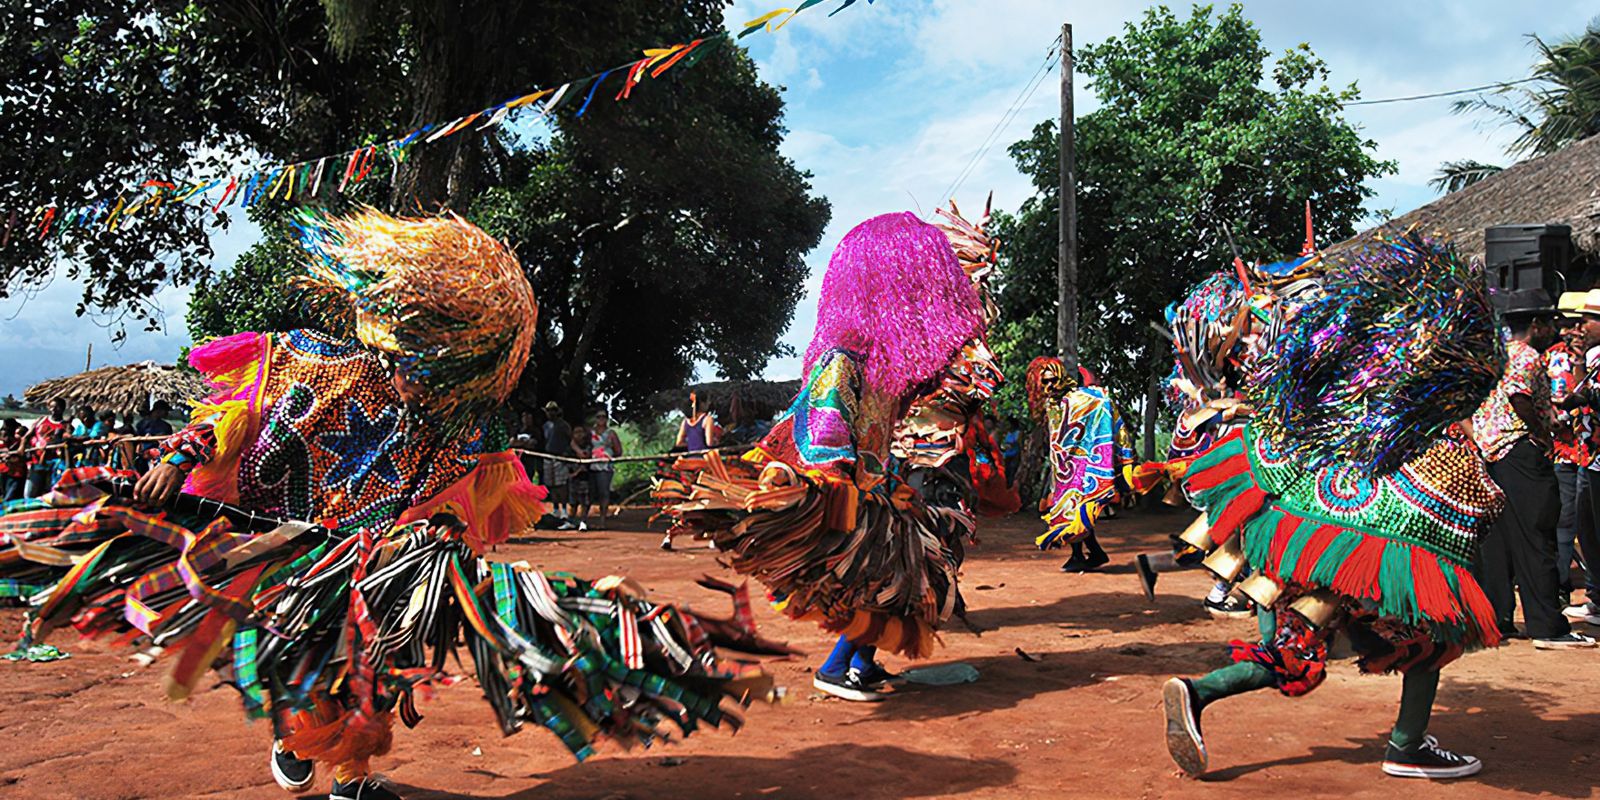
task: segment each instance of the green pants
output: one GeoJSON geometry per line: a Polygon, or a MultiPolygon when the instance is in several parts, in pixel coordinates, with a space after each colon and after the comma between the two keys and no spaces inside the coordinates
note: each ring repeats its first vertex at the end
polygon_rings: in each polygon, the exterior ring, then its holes
{"type": "MultiPolygon", "coordinates": [[[[1438,670],[1408,672],[1404,675],[1400,709],[1390,737],[1391,743],[1403,750],[1413,749],[1421,744],[1428,728],[1439,679],[1438,670]]],[[[1252,662],[1239,662],[1218,669],[1192,681],[1200,709],[1221,698],[1276,686],[1276,675],[1268,667],[1252,662]]],[[[1276,615],[1263,608],[1257,615],[1263,642],[1272,642],[1277,632],[1276,615]]]]}

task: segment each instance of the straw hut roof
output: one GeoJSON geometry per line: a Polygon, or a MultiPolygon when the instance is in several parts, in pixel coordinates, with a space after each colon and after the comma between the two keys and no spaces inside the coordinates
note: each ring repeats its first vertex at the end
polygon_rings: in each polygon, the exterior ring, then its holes
{"type": "Polygon", "coordinates": [[[738,398],[742,414],[746,420],[757,419],[768,419],[787,408],[802,386],[799,380],[777,381],[753,380],[749,381],[724,381],[695,384],[681,389],[658,392],[652,397],[651,405],[660,412],[665,413],[675,409],[682,410],[687,408],[689,391],[696,392],[706,407],[714,411],[725,424],[732,419],[732,406],[734,398],[738,398]]]}
{"type": "Polygon", "coordinates": [[[1424,232],[1448,234],[1464,259],[1485,257],[1485,228],[1497,225],[1516,224],[1563,224],[1571,227],[1575,249],[1593,258],[1600,256],[1600,136],[1591,136],[1551,154],[1519,162],[1466,188],[1453,192],[1329,249],[1333,252],[1366,240],[1379,228],[1392,227],[1403,229],[1418,223],[1424,232]]]}
{"type": "Polygon", "coordinates": [[[175,410],[185,409],[189,401],[203,399],[208,392],[205,383],[197,373],[172,366],[146,361],[133,364],[103,367],[69,376],[47,380],[28,388],[23,396],[29,404],[40,406],[51,403],[58,397],[66,398],[69,408],[87,404],[97,410],[108,409],[116,412],[139,411],[157,400],[166,400],[175,410]]]}

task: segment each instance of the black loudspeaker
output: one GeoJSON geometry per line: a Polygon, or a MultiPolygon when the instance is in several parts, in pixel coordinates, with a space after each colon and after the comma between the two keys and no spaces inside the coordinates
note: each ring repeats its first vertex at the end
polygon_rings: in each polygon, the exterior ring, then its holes
{"type": "Polygon", "coordinates": [[[1570,289],[1567,285],[1573,250],[1570,227],[1565,225],[1500,225],[1485,229],[1485,258],[1486,278],[1490,287],[1502,289],[1544,288],[1553,298],[1570,289]]]}

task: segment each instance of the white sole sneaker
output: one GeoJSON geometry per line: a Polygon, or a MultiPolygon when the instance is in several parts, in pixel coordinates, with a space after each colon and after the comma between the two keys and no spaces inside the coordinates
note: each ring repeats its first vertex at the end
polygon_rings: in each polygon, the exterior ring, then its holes
{"type": "Polygon", "coordinates": [[[1453,779],[1471,776],[1481,772],[1483,762],[1474,759],[1468,763],[1453,767],[1425,767],[1385,761],[1382,766],[1383,773],[1394,777],[1430,779],[1435,780],[1453,779]]]}
{"type": "Polygon", "coordinates": [[[1169,752],[1175,763],[1190,777],[1199,777],[1205,773],[1208,765],[1208,754],[1198,727],[1198,721],[1194,713],[1192,693],[1187,683],[1178,678],[1172,678],[1163,686],[1163,702],[1166,721],[1166,741],[1169,752]]]}
{"type": "Polygon", "coordinates": [[[820,692],[854,702],[880,702],[887,698],[885,694],[877,691],[857,689],[823,680],[820,675],[813,675],[813,687],[820,692]]]}
{"type": "Polygon", "coordinates": [[[1573,639],[1533,639],[1534,649],[1547,650],[1591,649],[1597,646],[1597,641],[1587,636],[1573,639]]]}
{"type": "Polygon", "coordinates": [[[294,793],[303,793],[316,782],[316,771],[314,763],[304,781],[296,782],[282,772],[276,756],[281,752],[281,741],[274,740],[272,749],[269,753],[270,770],[276,784],[286,791],[294,793]]]}

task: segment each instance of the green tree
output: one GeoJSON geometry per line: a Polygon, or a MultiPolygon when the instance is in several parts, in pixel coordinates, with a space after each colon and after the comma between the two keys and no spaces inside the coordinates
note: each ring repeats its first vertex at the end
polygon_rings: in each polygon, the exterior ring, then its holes
{"type": "Polygon", "coordinates": [[[1550,153],[1600,132],[1600,18],[1589,24],[1584,32],[1551,43],[1534,34],[1529,36],[1539,53],[1528,82],[1505,86],[1493,93],[1457,102],[1453,109],[1459,113],[1485,113],[1518,131],[1518,135],[1507,148],[1509,154],[1517,156],[1537,156],[1550,153]]]}
{"type": "MultiPolygon", "coordinates": [[[[1231,262],[1230,238],[1246,259],[1276,260],[1297,252],[1304,237],[1305,201],[1312,201],[1319,240],[1324,244],[1352,235],[1370,191],[1364,181],[1392,171],[1394,165],[1372,158],[1372,145],[1339,115],[1341,104],[1357,96],[1355,88],[1332,89],[1327,68],[1304,43],[1270,61],[1259,32],[1236,5],[1216,16],[1210,6],[1196,6],[1186,20],[1163,6],[1150,9],[1120,35],[1079,51],[1077,66],[1099,99],[1101,107],[1077,120],[1081,358],[1124,402],[1147,394],[1171,366],[1170,348],[1149,326],[1199,279],[1231,262]]],[[[1004,278],[999,294],[1004,320],[991,337],[1008,375],[1020,376],[1033,356],[1055,352],[1058,135],[1054,123],[1045,121],[1009,150],[1021,170],[1033,179],[1035,191],[1016,214],[999,218],[1004,278]]],[[[1004,402],[1009,412],[1021,410],[1021,380],[1012,380],[1004,402]]]]}
{"type": "MultiPolygon", "coordinates": [[[[525,396],[582,404],[597,391],[629,400],[687,379],[693,361],[709,361],[730,376],[747,376],[763,367],[793,311],[805,271],[800,257],[818,242],[829,215],[827,202],[812,195],[808,176],[780,155],[783,101],[776,88],[761,83],[744,51],[713,38],[688,60],[615,102],[624,73],[610,72],[599,86],[574,84],[569,102],[549,117],[550,135],[516,123],[465,132],[411,150],[391,167],[393,180],[370,181],[349,198],[324,189],[315,201],[340,207],[354,198],[401,213],[450,208],[479,220],[516,244],[540,294],[542,334],[525,396]],[[595,102],[579,116],[590,88],[595,102]]],[[[480,0],[301,0],[192,5],[179,2],[0,0],[17,5],[17,24],[0,32],[1,56],[48,113],[0,114],[0,141],[26,145],[0,151],[0,198],[75,197],[57,190],[103,172],[101,189],[206,166],[195,160],[283,162],[387,138],[640,57],[639,47],[682,42],[721,28],[726,0],[507,3],[480,0]],[[66,64],[92,62],[69,81],[56,80],[66,64]],[[73,110],[83,100],[104,113],[90,120],[73,110]],[[47,44],[33,44],[35,11],[47,44]],[[142,46],[120,53],[119,36],[142,46]],[[62,173],[32,170],[33,158],[62,173]],[[85,33],[63,34],[67,22],[85,33]]],[[[84,273],[86,307],[137,306],[163,282],[193,283],[209,272],[204,216],[192,210],[144,217],[130,231],[77,233],[33,245],[26,259],[0,261],[6,279],[47,277],[60,256],[76,267],[83,247],[106,250],[84,273]]],[[[197,289],[191,332],[197,339],[229,332],[236,325],[289,319],[285,284],[297,255],[280,240],[263,242],[241,263],[240,274],[197,289]]],[[[273,200],[250,211],[268,222],[287,214],[286,204],[273,200]]]]}
{"type": "Polygon", "coordinates": [[[318,322],[294,284],[295,277],[302,274],[303,252],[294,240],[292,228],[284,215],[257,214],[264,233],[261,241],[240,255],[231,268],[195,290],[186,313],[186,322],[192,339],[198,342],[243,331],[281,331],[304,327],[316,327],[318,322]]]}

